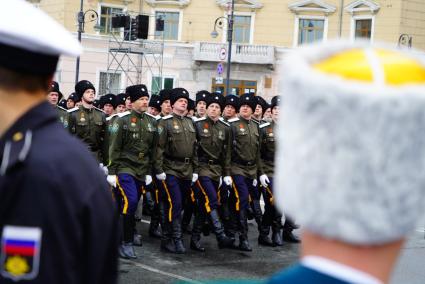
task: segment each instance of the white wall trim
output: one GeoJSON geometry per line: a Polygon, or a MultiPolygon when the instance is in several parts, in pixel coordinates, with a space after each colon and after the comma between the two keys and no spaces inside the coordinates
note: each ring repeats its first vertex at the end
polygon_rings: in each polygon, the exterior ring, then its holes
{"type": "Polygon", "coordinates": [[[304,12],[312,12],[310,11],[322,12],[326,14],[332,13],[336,11],[336,7],[330,4],[328,4],[321,0],[302,0],[294,2],[288,5],[288,7],[291,11],[295,13],[304,12]],[[313,4],[319,7],[304,7],[312,4],[313,4]]]}
{"type": "Polygon", "coordinates": [[[378,12],[380,8],[379,4],[373,2],[368,0],[357,0],[347,5],[344,9],[345,11],[351,14],[353,14],[357,12],[368,12],[374,14],[378,12]],[[359,6],[363,6],[363,5],[368,7],[364,7],[356,8],[359,6]]]}
{"type": "Polygon", "coordinates": [[[158,5],[173,5],[182,7],[186,6],[190,4],[191,0],[146,0],[146,3],[153,7],[157,6],[158,5]]]}
{"type": "Polygon", "coordinates": [[[324,20],[324,26],[323,37],[323,41],[326,42],[327,41],[328,33],[328,17],[326,16],[321,16],[301,15],[296,15],[295,18],[294,28],[293,45],[294,48],[298,46],[299,32],[299,23],[300,19],[307,19],[320,20],[324,20]]]}
{"type": "Polygon", "coordinates": [[[375,15],[360,15],[356,16],[352,16],[351,19],[350,39],[352,41],[356,40],[355,39],[355,26],[356,20],[360,20],[371,19],[371,36],[370,40],[372,44],[374,40],[375,24],[375,15]]]}
{"type": "MultiPolygon", "coordinates": [[[[244,0],[245,3],[241,4],[235,3],[235,9],[239,7],[241,8],[258,9],[262,8],[263,6],[263,4],[258,0],[244,0]]],[[[223,8],[227,8],[229,1],[230,0],[216,0],[217,5],[218,5],[223,8]]]]}

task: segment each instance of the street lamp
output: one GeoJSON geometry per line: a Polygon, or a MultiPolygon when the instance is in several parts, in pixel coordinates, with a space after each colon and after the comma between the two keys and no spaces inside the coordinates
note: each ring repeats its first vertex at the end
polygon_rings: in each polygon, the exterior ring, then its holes
{"type": "MultiPolygon", "coordinates": [[[[81,42],[81,36],[83,32],[84,34],[84,29],[85,23],[96,21],[97,21],[99,17],[97,12],[95,10],[91,9],[88,10],[84,12],[83,9],[83,0],[81,0],[80,5],[80,10],[77,15],[78,27],[78,41],[81,42]],[[86,15],[90,16],[88,20],[86,20],[86,15]]],[[[80,57],[77,57],[76,63],[76,67],[75,84],[77,84],[79,80],[79,75],[80,57]]],[[[96,22],[95,26],[94,27],[95,30],[100,30],[100,25],[96,22]]]]}
{"type": "Polygon", "coordinates": [[[222,27],[223,25],[223,20],[226,20],[228,25],[228,32],[227,37],[228,45],[227,68],[226,89],[226,96],[229,95],[230,91],[230,74],[231,60],[232,48],[233,34],[234,12],[234,0],[232,0],[232,4],[231,11],[230,15],[227,17],[222,16],[215,19],[214,28],[214,29],[211,33],[212,38],[216,38],[218,36],[217,27],[222,27]]]}

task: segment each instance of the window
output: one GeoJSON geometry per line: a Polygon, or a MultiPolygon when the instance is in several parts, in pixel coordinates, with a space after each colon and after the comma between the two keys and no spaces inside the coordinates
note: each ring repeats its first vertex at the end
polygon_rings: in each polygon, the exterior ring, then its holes
{"type": "MultiPolygon", "coordinates": [[[[231,94],[239,96],[245,93],[253,93],[255,94],[257,90],[257,83],[256,81],[234,80],[230,80],[230,90],[231,94]]],[[[212,92],[217,92],[222,94],[225,95],[226,89],[226,80],[222,81],[224,82],[220,84],[217,83],[215,78],[213,78],[212,81],[212,92]]]]}
{"type": "Polygon", "coordinates": [[[301,44],[312,43],[316,41],[320,41],[324,39],[325,20],[323,19],[299,19],[298,40],[298,44],[300,45],[301,44]]]}
{"type": "Polygon", "coordinates": [[[372,29],[372,19],[359,19],[355,20],[355,36],[354,34],[355,39],[361,38],[364,39],[371,39],[372,29]]]}
{"type": "Polygon", "coordinates": [[[116,73],[100,72],[99,74],[98,95],[101,96],[105,95],[107,93],[111,93],[118,94],[121,90],[121,75],[120,73],[116,73]]]}
{"type": "Polygon", "coordinates": [[[165,21],[164,22],[164,30],[163,32],[157,31],[155,31],[155,39],[175,40],[179,40],[179,27],[180,13],[178,12],[167,12],[157,11],[155,14],[156,19],[160,18],[165,21]]]}
{"type": "Polygon", "coordinates": [[[153,94],[157,94],[161,89],[173,89],[174,87],[174,78],[169,77],[165,77],[153,76],[152,79],[151,92],[152,96],[153,94]]]}
{"type": "Polygon", "coordinates": [[[251,23],[251,16],[243,16],[235,15],[234,17],[234,21],[233,30],[234,28],[233,35],[233,41],[236,43],[250,43],[251,23]]]}
{"type": "MultiPolygon", "coordinates": [[[[123,8],[111,7],[102,5],[100,8],[100,33],[103,34],[108,34],[111,32],[112,28],[111,27],[113,14],[114,15],[123,13],[123,8]]],[[[118,35],[120,32],[118,29],[116,32],[118,35]]]]}

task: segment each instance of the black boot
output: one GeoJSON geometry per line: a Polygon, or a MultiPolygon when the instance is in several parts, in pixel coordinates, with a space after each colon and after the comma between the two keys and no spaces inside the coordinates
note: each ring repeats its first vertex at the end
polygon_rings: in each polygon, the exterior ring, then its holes
{"type": "Polygon", "coordinates": [[[171,224],[168,220],[165,208],[165,206],[164,202],[160,201],[159,206],[160,220],[162,231],[161,245],[161,249],[167,252],[174,253],[175,253],[175,248],[174,244],[172,240],[172,228],[171,224]]]}
{"type": "Polygon", "coordinates": [[[212,223],[213,230],[216,236],[219,248],[233,248],[234,246],[234,238],[233,240],[225,235],[223,226],[219,218],[218,210],[214,209],[209,213],[209,214],[211,225],[212,223]]]}
{"type": "Polygon", "coordinates": [[[146,191],[143,200],[142,214],[145,216],[151,216],[154,208],[154,204],[155,204],[150,191],[146,191]]]}
{"type": "Polygon", "coordinates": [[[139,234],[138,233],[136,227],[136,223],[137,221],[135,217],[134,219],[132,227],[133,225],[133,245],[138,246],[143,246],[142,240],[142,236],[139,234]]]}
{"type": "Polygon", "coordinates": [[[273,229],[272,232],[272,241],[274,246],[283,246],[282,236],[280,228],[279,230],[273,229]]]}
{"type": "Polygon", "coordinates": [[[272,241],[275,247],[276,246],[283,246],[282,235],[281,230],[282,232],[282,224],[281,222],[282,216],[275,207],[274,210],[274,216],[272,224],[272,241]]]}
{"type": "Polygon", "coordinates": [[[284,223],[285,228],[294,229],[292,230],[297,229],[299,229],[299,225],[295,224],[293,220],[291,220],[293,219],[287,216],[285,216],[285,225],[284,223]]]}
{"type": "Polygon", "coordinates": [[[174,243],[175,249],[175,253],[180,254],[184,254],[186,251],[182,239],[182,235],[181,218],[177,218],[173,220],[171,224],[172,226],[172,239],[174,243]]]}
{"type": "Polygon", "coordinates": [[[137,258],[136,254],[135,254],[133,246],[134,222],[134,216],[125,214],[127,215],[123,215],[123,239],[121,244],[119,248],[119,253],[120,257],[128,259],[132,259],[137,258]]]}
{"type": "Polygon", "coordinates": [[[226,235],[231,241],[232,243],[230,248],[239,250],[239,246],[236,243],[236,233],[238,232],[239,222],[239,213],[234,210],[230,210],[228,226],[228,231],[227,229],[226,235]]]}
{"type": "Polygon", "coordinates": [[[154,238],[161,238],[162,236],[162,235],[159,224],[160,224],[160,215],[159,204],[155,204],[154,209],[152,213],[151,218],[149,229],[149,236],[153,237],[154,238]]]}
{"type": "Polygon", "coordinates": [[[260,200],[255,199],[253,200],[252,201],[252,207],[254,215],[255,220],[257,224],[257,227],[259,232],[261,231],[262,219],[263,216],[260,204],[260,200]]]}
{"type": "Polygon", "coordinates": [[[205,248],[201,245],[201,234],[205,218],[205,214],[198,212],[196,212],[193,226],[191,239],[190,244],[190,248],[196,251],[204,252],[205,248]]]}
{"type": "Polygon", "coordinates": [[[259,245],[268,246],[274,246],[272,241],[269,236],[270,226],[269,226],[265,224],[261,224],[260,229],[260,231],[258,239],[258,243],[259,245]]]}
{"type": "Polygon", "coordinates": [[[188,199],[187,203],[184,208],[182,222],[181,227],[182,225],[182,231],[187,234],[191,234],[192,232],[192,228],[191,223],[193,212],[193,204],[190,199],[189,201],[188,199]]]}
{"type": "Polygon", "coordinates": [[[299,238],[293,234],[292,230],[289,230],[283,229],[282,236],[282,240],[286,242],[293,243],[299,243],[301,242],[299,238]]]}
{"type": "Polygon", "coordinates": [[[252,249],[248,241],[248,221],[245,209],[240,209],[239,214],[239,227],[240,231],[239,242],[239,250],[246,251],[252,251],[252,249]]]}

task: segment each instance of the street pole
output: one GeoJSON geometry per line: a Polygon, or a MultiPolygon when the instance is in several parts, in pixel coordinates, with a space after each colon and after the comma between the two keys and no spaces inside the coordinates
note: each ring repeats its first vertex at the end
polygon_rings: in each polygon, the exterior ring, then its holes
{"type": "Polygon", "coordinates": [[[343,18],[343,14],[344,0],[340,0],[340,4],[339,17],[338,34],[338,37],[341,38],[342,36],[342,30],[343,18]]]}
{"type": "Polygon", "coordinates": [[[233,29],[234,9],[234,0],[232,0],[232,5],[230,17],[228,19],[228,49],[227,68],[226,88],[226,96],[229,95],[230,91],[230,77],[231,61],[232,47],[233,29]]]}
{"type": "MultiPolygon", "coordinates": [[[[78,41],[81,42],[81,37],[83,30],[84,17],[83,8],[83,0],[81,0],[80,5],[80,10],[77,17],[78,23],[78,41]]],[[[80,61],[80,57],[78,56],[76,60],[76,69],[75,80],[75,84],[77,84],[79,80],[79,73],[80,61]]]]}

